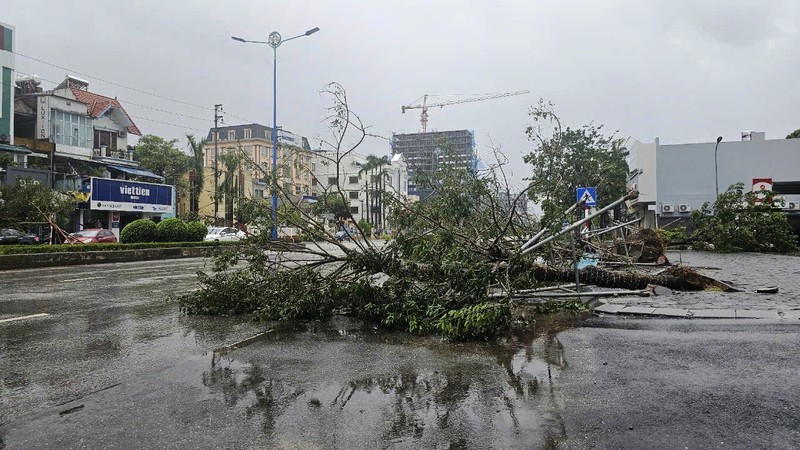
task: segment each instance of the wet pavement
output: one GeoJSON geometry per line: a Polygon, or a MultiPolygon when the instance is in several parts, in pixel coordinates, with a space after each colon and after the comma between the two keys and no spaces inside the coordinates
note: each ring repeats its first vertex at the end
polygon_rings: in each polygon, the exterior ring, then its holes
{"type": "Polygon", "coordinates": [[[800,286],[797,282],[800,278],[800,257],[794,256],[747,253],[741,254],[725,254],[687,251],[667,253],[671,262],[697,268],[700,273],[725,282],[741,290],[741,292],[669,292],[644,298],[635,296],[603,299],[608,306],[601,307],[600,312],[676,316],[700,318],[749,318],[800,319],[800,286]],[[774,294],[759,294],[754,291],[765,287],[778,287],[778,292],[774,294]]]}
{"type": "Polygon", "coordinates": [[[800,341],[800,321],[758,320],[672,320],[579,316],[542,318],[529,329],[496,342],[446,343],[435,337],[418,337],[384,331],[343,317],[302,326],[251,323],[246,318],[184,317],[166,296],[198,287],[194,271],[208,268],[202,259],[3,272],[0,278],[0,448],[689,448],[792,448],[800,444],[796,424],[800,416],[799,359],[792,356],[800,341]],[[4,320],[44,313],[24,320],[4,320]],[[246,340],[239,348],[225,347],[246,340]]]}
{"type": "Polygon", "coordinates": [[[564,430],[554,404],[552,379],[563,369],[563,351],[552,333],[566,326],[558,322],[545,333],[543,327],[494,343],[447,344],[435,337],[416,337],[383,331],[343,318],[295,329],[248,322],[245,318],[181,317],[174,302],[165,300],[167,295],[197,288],[194,272],[204,267],[204,260],[185,260],[1,272],[0,321],[42,313],[47,315],[0,323],[0,448],[189,448],[379,448],[383,447],[468,448],[539,448],[560,440],[564,430]],[[269,330],[239,350],[213,351],[269,330]]]}

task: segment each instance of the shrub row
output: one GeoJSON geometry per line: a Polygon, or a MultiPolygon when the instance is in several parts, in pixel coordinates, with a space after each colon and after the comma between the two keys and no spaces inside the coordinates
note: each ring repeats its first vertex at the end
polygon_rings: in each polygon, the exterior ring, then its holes
{"type": "Polygon", "coordinates": [[[207,228],[203,223],[198,221],[186,222],[178,218],[169,218],[161,221],[157,224],[148,219],[141,219],[131,222],[122,229],[120,233],[120,241],[124,243],[180,242],[198,242],[203,240],[207,233],[207,228]]]}
{"type": "Polygon", "coordinates": [[[98,251],[111,251],[158,248],[195,247],[213,247],[218,246],[237,245],[241,243],[237,242],[174,242],[168,243],[153,242],[149,243],[143,243],[127,244],[123,243],[111,244],[107,243],[97,244],[71,244],[41,245],[14,245],[0,246],[0,254],[24,254],[47,253],[79,252],[98,251]]]}

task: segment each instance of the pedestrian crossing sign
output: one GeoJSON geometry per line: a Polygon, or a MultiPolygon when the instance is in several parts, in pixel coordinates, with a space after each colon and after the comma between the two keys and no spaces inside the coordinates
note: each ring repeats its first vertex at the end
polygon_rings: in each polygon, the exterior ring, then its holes
{"type": "Polygon", "coordinates": [[[576,198],[578,202],[582,201],[585,206],[597,206],[597,198],[596,187],[577,187],[577,193],[576,198]]]}

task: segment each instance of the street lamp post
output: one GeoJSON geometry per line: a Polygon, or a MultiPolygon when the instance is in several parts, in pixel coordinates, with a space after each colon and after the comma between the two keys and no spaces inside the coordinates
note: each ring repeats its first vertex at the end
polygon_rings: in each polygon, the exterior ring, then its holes
{"type": "Polygon", "coordinates": [[[716,200],[719,201],[719,195],[718,174],[717,153],[719,145],[723,138],[724,137],[720,136],[716,139],[716,144],[714,153],[715,173],[715,180],[716,196],[716,200]]]}
{"type": "Polygon", "coordinates": [[[273,107],[272,154],[272,171],[273,179],[272,202],[272,217],[273,221],[272,232],[272,240],[277,240],[277,197],[278,185],[277,162],[277,150],[278,146],[277,125],[277,48],[283,43],[295,39],[313,34],[320,30],[317,26],[302,34],[283,40],[281,36],[278,32],[274,31],[269,34],[267,41],[260,41],[246,40],[240,37],[232,36],[233,40],[244,43],[268,44],[273,50],[273,107]]]}

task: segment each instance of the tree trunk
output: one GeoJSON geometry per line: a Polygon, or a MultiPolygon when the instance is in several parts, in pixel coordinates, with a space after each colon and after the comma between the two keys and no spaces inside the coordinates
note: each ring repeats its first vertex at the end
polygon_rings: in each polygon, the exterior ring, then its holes
{"type": "MultiPolygon", "coordinates": [[[[681,291],[700,291],[712,286],[726,291],[729,287],[689,269],[681,267],[673,267],[659,275],[649,275],[606,270],[593,267],[588,267],[579,271],[581,283],[601,287],[634,290],[644,289],[649,285],[658,285],[681,291]]],[[[572,282],[575,278],[575,273],[573,269],[552,267],[536,264],[531,261],[524,260],[515,262],[509,269],[509,275],[513,277],[532,272],[536,281],[557,282],[572,282]]]]}

